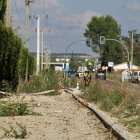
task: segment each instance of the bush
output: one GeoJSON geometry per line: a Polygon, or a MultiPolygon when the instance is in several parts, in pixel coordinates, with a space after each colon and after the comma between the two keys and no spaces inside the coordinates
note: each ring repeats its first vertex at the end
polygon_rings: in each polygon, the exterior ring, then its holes
{"type": "Polygon", "coordinates": [[[34,112],[31,110],[29,108],[26,103],[13,103],[1,102],[0,105],[0,117],[9,116],[17,116],[32,115],[39,115],[39,113],[34,112]]]}
{"type": "Polygon", "coordinates": [[[88,99],[92,101],[100,102],[100,105],[102,109],[107,110],[109,111],[109,107],[111,112],[111,109],[113,112],[113,109],[116,113],[116,110],[119,111],[123,112],[125,108],[125,110],[131,110],[131,112],[135,110],[136,106],[136,103],[134,97],[130,94],[128,88],[127,90],[127,85],[122,85],[118,83],[117,88],[116,85],[109,85],[102,81],[94,81],[94,83],[87,89],[85,96],[88,99]]]}
{"type": "Polygon", "coordinates": [[[121,121],[122,119],[124,123],[128,126],[134,127],[133,129],[138,127],[138,131],[140,128],[140,120],[139,122],[140,114],[140,109],[137,105],[137,102],[135,96],[134,98],[135,93],[132,93],[128,87],[128,85],[127,84],[117,83],[117,87],[115,82],[115,84],[111,84],[104,81],[94,81],[94,82],[90,87],[85,90],[84,98],[89,99],[87,100],[93,101],[99,105],[101,109],[102,109],[109,112],[113,115],[120,118],[121,121]]]}
{"type": "Polygon", "coordinates": [[[50,69],[51,70],[46,70],[41,72],[38,76],[35,75],[31,77],[30,81],[27,83],[26,83],[23,81],[20,82],[19,88],[19,92],[34,93],[44,91],[46,90],[57,89],[59,88],[59,84],[58,79],[55,74],[55,71],[54,71],[50,69]]]}

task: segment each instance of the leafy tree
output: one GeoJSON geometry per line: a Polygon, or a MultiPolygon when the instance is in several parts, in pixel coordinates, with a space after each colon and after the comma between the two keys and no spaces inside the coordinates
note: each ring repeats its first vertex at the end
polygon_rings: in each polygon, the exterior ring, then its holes
{"type": "Polygon", "coordinates": [[[0,20],[3,21],[4,21],[4,19],[6,8],[6,1],[8,0],[0,0],[0,20]]]}
{"type": "Polygon", "coordinates": [[[1,89],[3,79],[4,80],[7,81],[11,84],[15,84],[17,82],[18,76],[18,63],[20,51],[22,44],[22,42],[20,38],[14,34],[14,33],[11,28],[6,28],[6,27],[1,21],[0,23],[0,87],[1,89]]]}
{"type": "MultiPolygon", "coordinates": [[[[134,50],[133,54],[134,60],[134,64],[139,65],[140,65],[140,56],[139,58],[140,52],[140,36],[135,29],[133,32],[133,42],[134,40],[133,44],[134,42],[133,48],[134,46],[133,50],[134,50]]],[[[123,41],[128,47],[129,52],[131,52],[131,45],[132,35],[132,31],[128,31],[129,36],[122,36],[122,39],[123,41]]]]}
{"type": "Polygon", "coordinates": [[[70,69],[74,69],[73,68],[77,70],[78,68],[78,63],[74,57],[72,53],[72,57],[70,58],[70,62],[69,66],[70,64],[70,69]]]}
{"type": "Polygon", "coordinates": [[[19,72],[20,78],[25,79],[26,67],[27,57],[28,59],[28,78],[30,74],[31,76],[33,74],[34,66],[34,58],[29,52],[27,48],[24,47],[23,46],[20,54],[19,65],[19,72]]]}
{"type": "Polygon", "coordinates": [[[101,47],[100,48],[100,56],[102,57],[102,61],[105,62],[112,61],[116,63],[119,63],[123,61],[124,59],[124,54],[119,52],[123,52],[124,49],[120,44],[113,41],[106,41],[104,45],[99,45],[100,42],[99,41],[100,36],[105,36],[105,38],[114,39],[120,40],[119,39],[121,33],[121,29],[119,25],[118,25],[116,20],[112,17],[108,15],[106,16],[96,17],[92,17],[90,21],[87,25],[87,29],[86,27],[84,35],[87,38],[91,38],[93,43],[93,45],[91,46],[94,51],[97,46],[101,47]]]}

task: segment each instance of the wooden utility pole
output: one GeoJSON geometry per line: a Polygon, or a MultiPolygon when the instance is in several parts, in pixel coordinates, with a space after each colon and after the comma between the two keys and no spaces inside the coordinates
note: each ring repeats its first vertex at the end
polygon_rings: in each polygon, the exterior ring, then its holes
{"type": "Polygon", "coordinates": [[[6,26],[9,27],[11,26],[11,19],[10,6],[11,8],[10,4],[10,0],[6,0],[6,26]]]}
{"type": "MultiPolygon", "coordinates": [[[[25,39],[26,37],[25,46],[28,50],[29,49],[29,45],[28,47],[29,41],[29,18],[30,12],[29,14],[30,3],[34,1],[29,0],[25,0],[26,10],[26,33],[25,37],[26,35],[25,39]]],[[[27,53],[26,65],[25,78],[25,82],[29,81],[28,80],[28,72],[29,74],[28,70],[29,72],[28,63],[28,55],[27,53]]]]}
{"type": "Polygon", "coordinates": [[[26,8],[26,36],[25,34],[26,38],[25,45],[28,49],[29,34],[29,18],[30,12],[29,14],[30,3],[33,2],[29,0],[25,0],[26,8]]]}
{"type": "Polygon", "coordinates": [[[134,44],[133,43],[134,31],[132,31],[131,36],[131,69],[133,72],[133,46],[134,44]]]}
{"type": "Polygon", "coordinates": [[[44,34],[42,29],[41,33],[42,31],[42,41],[41,54],[41,70],[43,70],[43,62],[44,52],[43,54],[44,46],[44,34]]]}

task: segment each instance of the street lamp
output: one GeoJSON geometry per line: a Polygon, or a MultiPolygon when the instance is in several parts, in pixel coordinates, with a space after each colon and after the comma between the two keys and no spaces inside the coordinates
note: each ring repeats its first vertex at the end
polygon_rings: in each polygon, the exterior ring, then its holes
{"type": "Polygon", "coordinates": [[[37,19],[37,55],[36,68],[36,74],[37,76],[40,70],[40,16],[34,16],[35,19],[37,19]]]}
{"type": "MultiPolygon", "coordinates": [[[[66,76],[66,68],[65,70],[66,66],[66,57],[68,49],[74,44],[75,44],[82,41],[88,41],[84,39],[80,39],[82,40],[78,40],[74,41],[67,46],[65,50],[64,61],[64,79],[66,76]]],[[[89,44],[91,44],[90,42],[89,44]]],[[[89,39],[89,41],[90,41],[90,40],[89,39]]]]}
{"type": "Polygon", "coordinates": [[[110,41],[115,41],[121,43],[121,45],[124,45],[122,46],[126,49],[127,53],[127,61],[129,62],[130,61],[129,56],[129,52],[126,46],[124,46],[126,45],[122,43],[123,42],[115,39],[104,39],[110,41]]]}
{"type": "MultiPolygon", "coordinates": [[[[123,42],[116,39],[107,39],[103,36],[100,36],[100,43],[102,41],[101,45],[102,44],[106,44],[105,43],[106,40],[110,41],[114,41],[119,43],[126,49],[127,53],[128,57],[127,55],[128,66],[130,62],[129,56],[129,52],[127,48],[123,42]]],[[[130,69],[129,65],[128,68],[130,69]]]]}
{"type": "Polygon", "coordinates": [[[131,40],[131,71],[133,71],[133,50],[134,42],[133,44],[134,40],[133,42],[134,38],[133,40],[134,34],[134,29],[131,34],[132,39],[131,40]]]}

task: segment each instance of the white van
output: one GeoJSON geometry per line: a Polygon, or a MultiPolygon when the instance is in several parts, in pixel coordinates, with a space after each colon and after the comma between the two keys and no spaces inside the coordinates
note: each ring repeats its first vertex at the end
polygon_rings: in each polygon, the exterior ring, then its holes
{"type": "Polygon", "coordinates": [[[134,82],[140,82],[140,71],[134,71],[131,77],[131,81],[134,82]]]}

